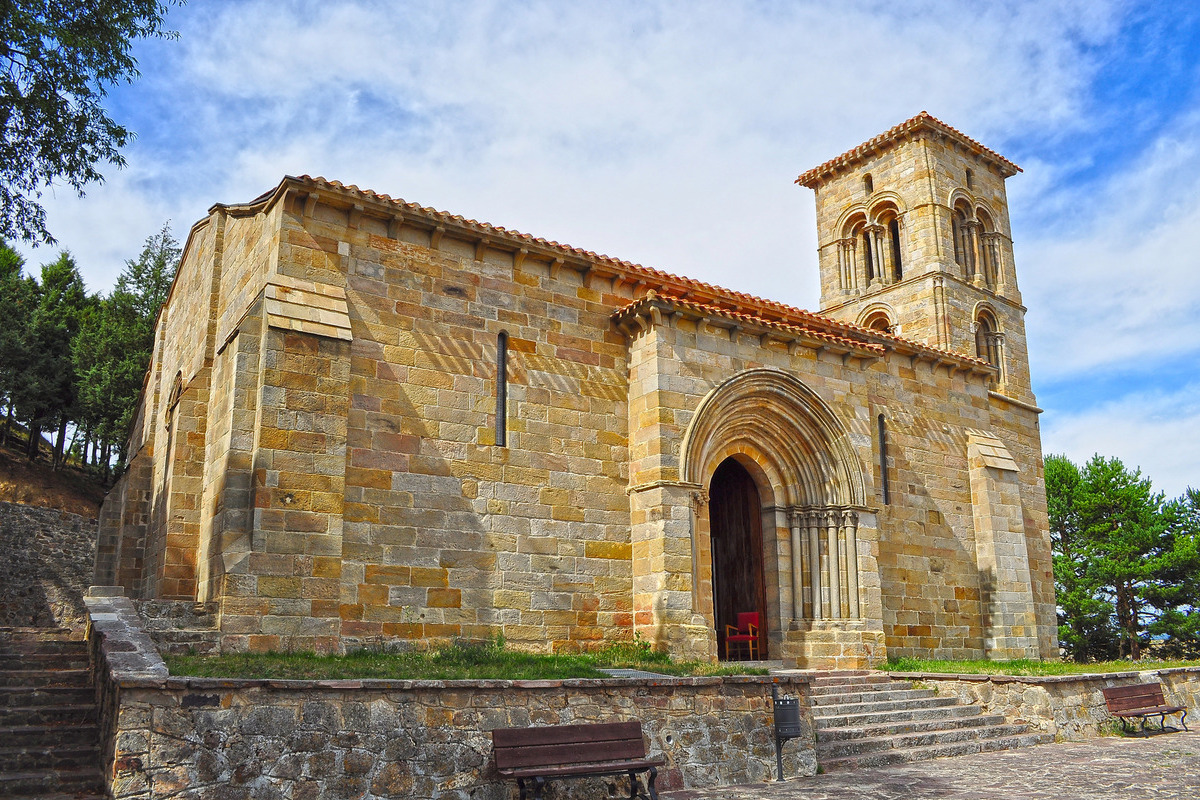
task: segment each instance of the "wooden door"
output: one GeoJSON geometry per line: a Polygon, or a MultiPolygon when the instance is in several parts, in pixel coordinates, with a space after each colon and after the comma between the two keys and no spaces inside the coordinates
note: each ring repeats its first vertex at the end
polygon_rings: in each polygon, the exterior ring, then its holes
{"type": "Polygon", "coordinates": [[[757,611],[760,619],[758,648],[759,658],[767,658],[766,641],[765,589],[763,579],[762,507],[757,487],[752,477],[736,460],[729,458],[720,464],[711,481],[709,506],[713,567],[714,608],[720,659],[725,657],[725,625],[737,625],[737,613],[757,611]]]}

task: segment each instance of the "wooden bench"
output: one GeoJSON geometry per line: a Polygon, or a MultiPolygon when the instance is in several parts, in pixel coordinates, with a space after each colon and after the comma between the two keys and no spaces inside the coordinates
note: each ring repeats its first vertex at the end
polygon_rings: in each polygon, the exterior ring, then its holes
{"type": "Polygon", "coordinates": [[[1185,731],[1189,730],[1186,725],[1187,708],[1182,706],[1167,706],[1161,683],[1150,683],[1108,688],[1102,689],[1109,713],[1120,718],[1125,729],[1132,729],[1129,718],[1140,718],[1142,734],[1146,736],[1146,717],[1160,716],[1160,727],[1164,727],[1166,715],[1182,713],[1180,722],[1185,731]]]}
{"type": "Polygon", "coordinates": [[[647,786],[650,800],[658,800],[655,785],[658,767],[665,762],[661,759],[647,759],[640,721],[497,729],[492,731],[493,751],[498,772],[503,777],[517,779],[521,800],[526,798],[526,781],[532,781],[534,799],[541,800],[547,779],[570,779],[598,776],[627,774],[630,781],[630,800],[646,796],[639,792],[638,773],[648,772],[647,786]]]}

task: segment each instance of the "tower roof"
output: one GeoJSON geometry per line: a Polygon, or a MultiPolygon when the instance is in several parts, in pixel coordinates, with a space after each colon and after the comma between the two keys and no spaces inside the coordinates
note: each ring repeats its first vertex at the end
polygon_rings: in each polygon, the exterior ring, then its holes
{"type": "Polygon", "coordinates": [[[925,110],[905,121],[840,155],[799,175],[795,182],[809,188],[815,188],[838,172],[849,168],[866,160],[879,151],[893,144],[912,137],[920,131],[931,131],[952,139],[985,161],[996,167],[1006,179],[1023,170],[1016,164],[933,116],[925,110]]]}

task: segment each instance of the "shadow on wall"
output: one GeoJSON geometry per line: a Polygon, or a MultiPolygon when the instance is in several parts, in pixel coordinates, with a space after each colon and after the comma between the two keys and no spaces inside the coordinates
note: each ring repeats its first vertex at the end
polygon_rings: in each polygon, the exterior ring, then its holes
{"type": "Polygon", "coordinates": [[[91,582],[96,544],[96,520],[55,510],[0,502],[0,626],[82,628],[86,619],[82,596],[91,582]]]}

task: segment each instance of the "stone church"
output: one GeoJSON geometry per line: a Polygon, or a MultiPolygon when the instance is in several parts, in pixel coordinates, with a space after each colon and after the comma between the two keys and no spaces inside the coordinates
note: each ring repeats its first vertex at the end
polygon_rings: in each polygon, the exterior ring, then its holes
{"type": "Polygon", "coordinates": [[[725,638],[740,614],[757,613],[755,656],[811,667],[873,666],[890,655],[948,658],[1058,658],[1055,606],[1037,409],[1031,386],[1004,184],[1018,166],[925,112],[796,178],[816,195],[822,306],[814,313],[320,178],[290,177],[248,204],[217,204],[190,232],[177,278],[157,322],[157,340],[132,434],[130,468],[106,499],[100,525],[96,583],[123,585],[132,598],[196,601],[214,608],[224,650],[295,648],[337,651],[368,641],[438,642],[504,636],[513,646],[542,651],[580,650],[638,636],[680,657],[736,658],[725,638]]]}

